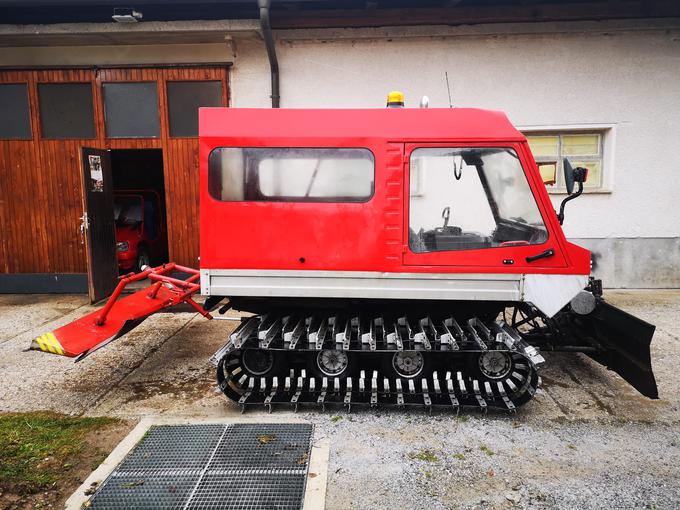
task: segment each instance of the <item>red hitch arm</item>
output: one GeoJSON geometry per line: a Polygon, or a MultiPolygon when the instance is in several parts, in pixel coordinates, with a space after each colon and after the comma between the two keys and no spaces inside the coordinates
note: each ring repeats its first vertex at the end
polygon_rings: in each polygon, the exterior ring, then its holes
{"type": "Polygon", "coordinates": [[[30,348],[67,356],[77,356],[81,359],[100,347],[130,331],[150,315],[161,310],[185,302],[205,318],[212,319],[212,315],[194,301],[193,296],[200,291],[200,274],[198,270],[173,263],[169,263],[154,268],[144,267],[140,273],[131,273],[121,277],[114,291],[103,307],[73,322],[34,339],[30,348]],[[121,294],[130,283],[148,279],[152,282],[151,286],[121,298],[121,294]],[[170,276],[174,272],[184,273],[190,275],[184,280],[170,276]]]}
{"type": "Polygon", "coordinates": [[[198,270],[178,265],[172,262],[155,268],[146,267],[141,273],[131,273],[119,278],[119,282],[106,304],[97,317],[94,323],[98,326],[102,326],[106,321],[107,316],[122,292],[128,284],[148,278],[157,282],[146,295],[150,298],[155,299],[159,290],[161,285],[166,284],[170,287],[178,290],[181,289],[184,291],[173,304],[177,304],[183,301],[189,304],[205,317],[211,319],[212,317],[209,313],[205,311],[190,297],[200,290],[200,285],[193,283],[200,278],[200,274],[198,270]],[[181,280],[167,276],[166,274],[174,270],[192,275],[187,280],[181,280]]]}

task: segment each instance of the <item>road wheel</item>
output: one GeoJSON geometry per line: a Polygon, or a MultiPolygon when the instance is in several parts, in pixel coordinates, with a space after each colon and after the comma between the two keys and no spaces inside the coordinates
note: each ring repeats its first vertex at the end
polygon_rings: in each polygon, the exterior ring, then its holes
{"type": "Polygon", "coordinates": [[[326,377],[330,379],[337,378],[343,378],[349,375],[352,368],[352,360],[351,353],[343,350],[331,349],[326,349],[318,351],[308,358],[308,367],[313,376],[321,378],[326,377]]]}
{"type": "Polygon", "coordinates": [[[397,351],[389,357],[389,364],[387,373],[391,373],[396,377],[406,379],[414,379],[422,374],[427,373],[427,360],[421,351],[411,350],[413,351],[397,351]]]}

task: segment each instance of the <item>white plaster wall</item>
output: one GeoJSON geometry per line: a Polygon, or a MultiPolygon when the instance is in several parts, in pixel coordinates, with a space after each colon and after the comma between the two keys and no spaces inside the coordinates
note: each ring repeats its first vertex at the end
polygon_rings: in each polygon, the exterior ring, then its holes
{"type": "Polygon", "coordinates": [[[7,67],[18,66],[51,66],[96,65],[100,66],[134,64],[219,63],[229,63],[233,58],[231,45],[226,43],[205,43],[201,44],[170,44],[87,46],[44,46],[10,47],[0,48],[0,64],[7,67]]]}
{"type": "MultiPolygon", "coordinates": [[[[427,93],[434,108],[449,106],[443,72],[449,71],[454,105],[504,110],[516,125],[526,127],[604,125],[613,126],[607,148],[613,151],[608,158],[611,193],[585,195],[568,206],[565,230],[568,236],[581,238],[634,237],[680,237],[680,183],[677,176],[680,172],[680,22],[673,26],[628,24],[603,23],[547,25],[543,31],[533,28],[520,35],[479,33],[467,28],[443,30],[443,36],[425,37],[423,29],[391,37],[385,30],[360,31],[355,38],[349,32],[335,31],[324,41],[323,31],[314,33],[290,32],[278,35],[277,49],[280,63],[282,107],[383,107],[387,91],[395,89],[405,91],[407,107],[417,107],[420,97],[427,93]]],[[[270,88],[268,63],[261,40],[238,40],[231,83],[233,107],[269,107],[270,88]]],[[[556,206],[563,196],[552,196],[556,206]]],[[[506,25],[498,31],[512,32],[506,25]]]]}

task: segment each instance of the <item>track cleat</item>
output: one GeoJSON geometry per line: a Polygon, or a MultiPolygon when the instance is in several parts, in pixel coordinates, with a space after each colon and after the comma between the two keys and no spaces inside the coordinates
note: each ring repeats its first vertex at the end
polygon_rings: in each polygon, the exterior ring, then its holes
{"type": "Polygon", "coordinates": [[[467,397],[468,393],[465,383],[465,381],[463,380],[461,372],[457,372],[457,379],[459,387],[462,397],[467,397]]]}
{"type": "Polygon", "coordinates": [[[346,392],[344,398],[344,404],[347,408],[348,412],[351,410],[350,405],[351,407],[352,393],[352,379],[353,378],[349,377],[346,382],[346,392]]]}
{"type": "Polygon", "coordinates": [[[322,377],[322,384],[320,393],[317,399],[317,404],[319,404],[322,406],[322,410],[325,411],[325,401],[327,393],[328,385],[328,381],[326,377],[322,377]]]}
{"type": "Polygon", "coordinates": [[[471,319],[467,323],[467,329],[474,342],[478,345],[480,350],[486,350],[489,348],[480,336],[478,331],[475,327],[479,321],[475,318],[471,319]]]}
{"type": "Polygon", "coordinates": [[[272,409],[272,400],[276,395],[278,391],[278,376],[273,376],[271,390],[269,394],[265,399],[264,403],[268,410],[268,413],[271,413],[272,409]]]}
{"type": "Polygon", "coordinates": [[[258,329],[258,337],[260,348],[267,349],[276,336],[280,334],[283,322],[287,317],[284,318],[267,315],[267,322],[263,319],[258,329]]]}
{"type": "Polygon", "coordinates": [[[297,386],[296,390],[291,399],[291,402],[294,406],[294,411],[297,412],[298,406],[298,402],[302,394],[304,387],[304,377],[300,376],[297,381],[297,386]]]}
{"type": "Polygon", "coordinates": [[[422,345],[425,350],[431,350],[432,347],[430,341],[427,336],[426,325],[429,319],[424,319],[418,322],[418,330],[414,333],[413,337],[414,343],[422,345]]]}
{"type": "Polygon", "coordinates": [[[328,319],[324,318],[320,322],[317,329],[309,334],[309,342],[315,345],[316,350],[321,350],[328,330],[328,319]]]}
{"type": "Polygon", "coordinates": [[[395,381],[395,385],[397,393],[397,405],[401,407],[402,406],[404,405],[404,398],[401,380],[400,379],[396,379],[395,381]]]}
{"type": "Polygon", "coordinates": [[[375,328],[377,319],[375,320],[370,320],[368,323],[368,330],[361,333],[361,344],[368,344],[370,350],[376,350],[376,337],[375,328]]]}
{"type": "Polygon", "coordinates": [[[297,345],[305,330],[305,319],[300,318],[296,323],[294,327],[291,331],[284,333],[284,341],[288,346],[288,348],[292,350],[296,349],[297,345]]]}
{"type": "Polygon", "coordinates": [[[251,378],[249,382],[248,388],[247,390],[239,400],[238,403],[240,407],[242,414],[244,411],[246,402],[252,394],[255,386],[255,379],[251,378]]]}
{"type": "Polygon", "coordinates": [[[486,413],[487,409],[487,402],[482,398],[479,383],[479,382],[476,378],[472,383],[474,395],[482,412],[486,413]]]}
{"type": "Polygon", "coordinates": [[[389,380],[386,376],[383,380],[383,394],[387,397],[389,397],[391,392],[390,391],[390,385],[389,380]]]}
{"type": "Polygon", "coordinates": [[[378,402],[378,384],[377,373],[378,372],[374,371],[373,376],[371,380],[371,397],[370,404],[371,402],[371,407],[373,407],[377,406],[378,402]]]}
{"type": "Polygon", "coordinates": [[[431,411],[432,402],[429,393],[428,385],[427,380],[423,378],[421,381],[421,384],[423,400],[424,404],[429,411],[431,411]]]}
{"type": "Polygon", "coordinates": [[[433,386],[435,393],[437,396],[441,395],[441,390],[440,381],[439,381],[437,372],[435,371],[433,374],[433,386]]]}
{"type": "Polygon", "coordinates": [[[336,334],[335,340],[337,345],[339,345],[342,350],[348,350],[350,347],[351,338],[352,330],[352,322],[350,319],[346,319],[342,330],[336,334]]]}
{"type": "Polygon", "coordinates": [[[451,404],[457,415],[458,414],[460,406],[459,402],[455,395],[454,386],[453,380],[449,379],[446,382],[447,390],[451,404]]]}
{"type": "Polygon", "coordinates": [[[503,402],[507,408],[510,413],[516,413],[516,407],[510,400],[507,395],[503,382],[499,381],[497,384],[498,392],[503,402]]]}
{"type": "Polygon", "coordinates": [[[260,321],[259,317],[254,317],[243,321],[239,326],[230,336],[231,341],[237,349],[240,349],[253,332],[257,331],[260,321]]]}

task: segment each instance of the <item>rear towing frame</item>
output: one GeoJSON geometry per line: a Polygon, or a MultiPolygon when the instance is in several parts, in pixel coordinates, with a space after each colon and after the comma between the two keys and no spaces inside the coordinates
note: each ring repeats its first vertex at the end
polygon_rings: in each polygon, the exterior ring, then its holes
{"type": "Polygon", "coordinates": [[[195,282],[201,277],[198,270],[171,262],[155,267],[143,267],[140,273],[131,273],[121,276],[115,289],[102,308],[88,314],[73,322],[33,339],[29,349],[52,353],[69,357],[76,357],[76,361],[80,361],[95,351],[132,330],[152,314],[180,304],[185,303],[209,320],[213,316],[194,301],[193,296],[200,291],[200,284],[195,282]],[[146,279],[152,281],[151,286],[121,298],[121,295],[128,285],[146,279]],[[176,278],[177,273],[188,275],[185,279],[176,278]]]}

